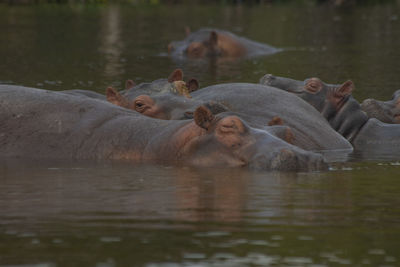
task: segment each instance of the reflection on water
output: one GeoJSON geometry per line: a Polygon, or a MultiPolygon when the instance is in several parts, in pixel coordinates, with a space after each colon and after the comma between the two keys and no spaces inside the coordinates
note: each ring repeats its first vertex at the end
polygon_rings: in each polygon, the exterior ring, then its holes
{"type": "Polygon", "coordinates": [[[167,266],[172,263],[182,267],[200,263],[204,266],[221,264],[227,266],[260,265],[283,265],[296,266],[344,264],[357,265],[368,263],[374,266],[381,264],[396,265],[400,215],[398,174],[400,170],[397,163],[338,163],[332,171],[312,173],[277,173],[251,172],[241,169],[198,169],[148,165],[131,166],[119,163],[25,163],[17,162],[3,162],[0,167],[0,265],[44,264],[42,266],[124,266],[128,265],[167,266]]]}
{"type": "MultiPolygon", "coordinates": [[[[94,163],[80,162],[12,162],[0,160],[0,266],[192,266],[196,264],[200,266],[331,266],[344,265],[399,266],[398,252],[400,228],[400,185],[398,181],[400,166],[398,161],[340,162],[332,164],[330,171],[311,173],[275,173],[255,172],[239,169],[198,169],[148,165],[133,165],[105,162],[94,163]]],[[[220,82],[256,82],[266,73],[301,79],[315,75],[330,83],[342,82],[350,78],[355,82],[357,100],[369,97],[388,99],[400,83],[398,73],[400,32],[398,7],[394,5],[368,6],[334,9],[318,6],[152,6],[148,7],[79,5],[63,6],[46,5],[9,7],[0,5],[0,26],[2,33],[0,44],[0,83],[12,83],[55,90],[78,88],[103,92],[108,85],[120,87],[126,79],[134,79],[137,83],[165,77],[176,67],[182,67],[187,77],[197,77],[203,86],[220,82]],[[232,31],[237,34],[284,49],[281,53],[256,59],[235,61],[177,61],[167,56],[161,56],[170,40],[182,40],[185,25],[195,30],[202,27],[216,27],[232,31]]],[[[333,160],[342,159],[340,152],[333,160]]]]}
{"type": "Polygon", "coordinates": [[[116,6],[112,6],[105,11],[104,17],[102,20],[101,28],[102,30],[100,34],[101,35],[102,43],[100,47],[100,50],[104,55],[106,61],[105,66],[104,75],[110,77],[119,77],[124,73],[123,58],[121,58],[121,52],[124,46],[122,39],[120,35],[120,7],[116,6]]]}

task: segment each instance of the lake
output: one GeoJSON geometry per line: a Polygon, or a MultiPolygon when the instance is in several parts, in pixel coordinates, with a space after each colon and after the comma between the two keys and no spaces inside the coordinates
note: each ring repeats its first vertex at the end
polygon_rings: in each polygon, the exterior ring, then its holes
{"type": "MultiPolygon", "coordinates": [[[[360,161],[350,158],[349,162],[334,162],[326,172],[298,173],[257,172],[244,169],[215,168],[210,169],[116,162],[58,161],[25,161],[14,159],[0,160],[0,266],[43,267],[68,266],[312,266],[400,266],[400,160],[378,161],[360,161]]],[[[223,82],[257,82],[266,73],[303,80],[309,77],[318,77],[328,83],[341,83],[351,78],[355,85],[354,97],[360,101],[370,97],[386,100],[400,87],[400,8],[398,4],[370,5],[337,8],[293,3],[273,5],[167,5],[57,4],[0,6],[0,83],[21,85],[52,90],[85,89],[103,93],[110,84],[121,90],[127,78],[139,83],[167,77],[175,68],[182,68],[186,78],[196,77],[202,87],[223,82]],[[206,60],[184,61],[171,59],[166,52],[169,41],[184,39],[186,26],[194,30],[204,27],[215,27],[231,31],[239,35],[284,49],[280,54],[236,61],[206,60]]]]}

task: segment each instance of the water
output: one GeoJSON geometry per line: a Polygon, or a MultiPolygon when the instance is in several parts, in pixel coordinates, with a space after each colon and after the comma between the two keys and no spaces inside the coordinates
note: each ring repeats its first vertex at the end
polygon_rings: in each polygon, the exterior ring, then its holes
{"type": "MultiPolygon", "coordinates": [[[[24,162],[16,160],[2,160],[0,164],[0,266],[282,266],[399,266],[400,206],[400,161],[349,162],[332,164],[330,171],[313,173],[279,173],[253,172],[242,169],[199,169],[157,165],[131,165],[115,162],[24,162]]],[[[361,6],[356,8],[336,9],[319,6],[280,5],[276,6],[162,5],[149,6],[75,5],[0,6],[0,82],[56,90],[77,88],[103,92],[109,84],[122,89],[125,79],[132,79],[137,83],[165,77],[175,68],[182,67],[187,77],[197,77],[201,86],[229,81],[255,82],[266,73],[301,79],[315,75],[330,83],[338,83],[352,78],[356,85],[355,97],[359,100],[369,97],[388,99],[394,90],[399,89],[400,43],[400,8],[395,5],[361,6]],[[183,39],[185,25],[195,29],[206,26],[226,29],[249,38],[285,49],[277,55],[236,62],[216,61],[174,61],[165,54],[168,41],[183,39]]]]}
{"type": "Polygon", "coordinates": [[[329,266],[342,265],[359,266],[368,263],[372,266],[398,266],[398,250],[400,227],[400,207],[398,175],[400,164],[377,163],[338,165],[332,171],[321,173],[263,173],[232,169],[201,170],[197,169],[147,165],[131,166],[114,163],[68,163],[34,164],[15,162],[8,162],[0,167],[0,261],[2,265],[47,264],[42,266],[193,266],[242,266],[246,264],[256,266],[277,265],[294,266],[329,266]]]}

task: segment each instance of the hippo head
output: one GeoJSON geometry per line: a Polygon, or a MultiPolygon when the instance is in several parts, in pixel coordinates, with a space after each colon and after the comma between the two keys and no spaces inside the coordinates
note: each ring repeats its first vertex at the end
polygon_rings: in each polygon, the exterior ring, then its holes
{"type": "Polygon", "coordinates": [[[191,118],[193,117],[193,111],[196,107],[200,105],[201,103],[192,99],[173,94],[162,94],[160,95],[151,96],[147,95],[140,95],[133,100],[131,109],[132,109],[146,116],[160,119],[169,120],[177,120],[191,118]]]}
{"type": "Polygon", "coordinates": [[[300,81],[288,78],[280,77],[269,74],[267,74],[260,79],[260,83],[266,85],[278,88],[295,94],[313,106],[320,112],[325,108],[327,104],[339,108],[351,94],[354,87],[353,82],[349,80],[340,85],[333,85],[324,83],[318,78],[309,78],[304,81],[300,81]]]}
{"type": "Polygon", "coordinates": [[[186,51],[185,51],[188,57],[196,58],[200,58],[208,56],[218,56],[221,54],[221,50],[218,46],[218,35],[216,31],[211,31],[209,35],[209,38],[201,42],[197,41],[192,42],[187,46],[186,51]]]}
{"type": "Polygon", "coordinates": [[[395,124],[400,124],[400,90],[397,90],[393,95],[392,99],[388,101],[381,101],[373,99],[367,99],[362,102],[361,107],[364,112],[366,112],[369,117],[374,118],[386,123],[395,124]]]}
{"type": "Polygon", "coordinates": [[[207,31],[201,31],[201,33],[193,34],[187,33],[187,39],[183,41],[177,42],[171,42],[168,46],[168,53],[177,52],[174,50],[179,49],[181,53],[191,58],[200,58],[209,57],[220,56],[222,52],[218,44],[218,34],[215,30],[207,31]]]}
{"type": "Polygon", "coordinates": [[[145,83],[135,86],[134,82],[129,79],[126,83],[126,91],[118,92],[114,87],[108,87],[106,91],[107,100],[112,103],[119,106],[137,111],[145,115],[162,119],[171,119],[171,110],[166,109],[166,101],[171,101],[170,108],[174,103],[176,108],[187,106],[187,99],[191,99],[190,92],[197,90],[199,86],[199,84],[197,80],[193,78],[186,82],[182,81],[183,77],[182,71],[178,69],[173,72],[168,79],[161,79],[154,81],[151,83],[145,83]],[[177,103],[181,104],[177,107],[177,103]]]}
{"type": "Polygon", "coordinates": [[[324,83],[318,78],[310,78],[305,81],[304,92],[299,96],[315,107],[318,111],[322,112],[327,106],[331,106],[337,111],[341,109],[343,105],[347,102],[352,93],[354,86],[353,82],[349,80],[340,85],[328,85],[324,83]]]}
{"type": "Polygon", "coordinates": [[[267,74],[260,78],[259,83],[265,85],[270,86],[284,90],[293,93],[297,94],[301,94],[303,92],[304,88],[304,81],[295,80],[289,78],[276,76],[271,74],[267,74]]]}
{"type": "Polygon", "coordinates": [[[239,117],[234,114],[226,112],[221,113],[215,116],[211,111],[204,106],[199,106],[194,113],[194,121],[186,125],[174,133],[172,140],[168,145],[166,149],[171,149],[170,146],[179,148],[178,155],[178,159],[189,164],[197,166],[247,166],[254,169],[285,171],[304,171],[325,169],[327,166],[324,162],[321,155],[311,152],[306,151],[291,145],[263,130],[251,128],[239,117]]]}

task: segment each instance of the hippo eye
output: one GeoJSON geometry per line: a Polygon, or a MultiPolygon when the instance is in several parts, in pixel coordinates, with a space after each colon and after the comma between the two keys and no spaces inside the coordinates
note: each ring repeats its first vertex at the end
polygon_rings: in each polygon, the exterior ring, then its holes
{"type": "Polygon", "coordinates": [[[310,91],[314,92],[318,91],[318,86],[316,84],[312,83],[308,85],[310,86],[309,87],[310,91]]]}
{"type": "Polygon", "coordinates": [[[142,102],[140,101],[135,101],[134,106],[135,106],[135,110],[139,112],[142,112],[144,110],[145,106],[146,105],[142,102]]]}

